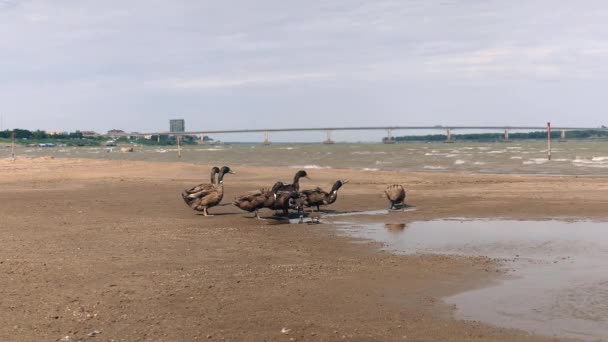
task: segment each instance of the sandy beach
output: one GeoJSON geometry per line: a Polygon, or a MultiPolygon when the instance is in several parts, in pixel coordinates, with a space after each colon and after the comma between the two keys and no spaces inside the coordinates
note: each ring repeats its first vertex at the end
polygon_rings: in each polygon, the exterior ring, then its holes
{"type": "MultiPolygon", "coordinates": [[[[136,341],[182,341],[205,340],[247,341],[322,341],[345,340],[364,341],[409,340],[416,341],[463,340],[496,341],[541,341],[549,338],[454,318],[454,308],[440,298],[493,283],[504,274],[497,263],[489,258],[428,255],[395,255],[379,250],[378,244],[356,241],[337,232],[331,224],[277,224],[276,220],[260,221],[230,205],[210,209],[214,217],[204,217],[186,207],[179,195],[183,189],[207,180],[210,165],[76,159],[26,158],[0,161],[0,325],[0,341],[60,340],[69,335],[69,340],[136,341]]],[[[388,183],[403,183],[409,190],[408,204],[417,210],[390,214],[392,221],[409,222],[452,217],[530,219],[608,219],[608,183],[602,177],[491,175],[322,169],[308,172],[312,179],[302,182],[302,187],[329,186],[337,179],[351,180],[341,190],[337,203],[328,208],[341,212],[388,208],[382,191],[388,183]]],[[[295,170],[288,168],[242,167],[230,165],[238,174],[226,176],[224,204],[236,195],[291,178],[295,170]]],[[[374,220],[372,216],[360,216],[359,221],[374,220]]]]}

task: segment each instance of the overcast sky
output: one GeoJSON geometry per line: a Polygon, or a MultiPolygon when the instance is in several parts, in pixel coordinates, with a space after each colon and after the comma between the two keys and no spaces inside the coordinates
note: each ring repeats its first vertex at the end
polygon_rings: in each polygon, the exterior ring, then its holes
{"type": "Polygon", "coordinates": [[[169,118],[186,118],[187,130],[348,125],[541,125],[550,120],[556,125],[597,126],[608,122],[606,109],[608,82],[608,4],[604,1],[534,1],[330,0],[287,1],[283,0],[230,1],[80,0],[0,0],[0,112],[4,117],[4,127],[103,131],[113,128],[135,131],[167,130],[169,118]]]}

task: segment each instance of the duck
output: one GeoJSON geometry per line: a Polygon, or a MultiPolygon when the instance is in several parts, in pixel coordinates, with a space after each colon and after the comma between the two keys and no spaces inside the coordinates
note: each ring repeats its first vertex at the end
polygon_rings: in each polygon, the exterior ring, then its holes
{"type": "Polygon", "coordinates": [[[298,170],[294,176],[293,183],[289,184],[284,183],[280,181],[274,184],[273,189],[275,189],[275,197],[274,210],[282,210],[284,215],[289,215],[289,209],[293,207],[293,200],[300,197],[299,191],[300,187],[299,182],[301,178],[305,178],[310,179],[307,174],[306,170],[298,170]]]}
{"type": "Polygon", "coordinates": [[[329,193],[323,190],[319,187],[309,190],[305,190],[301,192],[306,195],[307,199],[305,205],[314,209],[315,205],[318,212],[320,209],[320,205],[329,205],[334,203],[337,199],[338,190],[345,184],[348,183],[348,180],[337,180],[332,187],[329,193]]]}
{"type": "Polygon", "coordinates": [[[397,184],[393,184],[386,187],[385,194],[390,202],[389,210],[397,209],[397,205],[402,205],[406,196],[406,192],[405,188],[401,185],[397,184]]]}
{"type": "Polygon", "coordinates": [[[213,189],[213,188],[217,183],[216,176],[220,173],[220,169],[216,166],[211,168],[210,179],[210,183],[203,183],[196,186],[190,189],[184,190],[182,196],[186,204],[190,205],[190,202],[188,201],[196,198],[195,194],[201,191],[213,189]],[[193,194],[195,196],[189,196],[193,194]]]}
{"type": "Polygon", "coordinates": [[[270,189],[264,188],[252,193],[236,197],[233,202],[235,206],[242,210],[250,212],[255,212],[254,218],[261,219],[259,216],[259,209],[266,208],[273,209],[277,195],[277,188],[283,183],[278,182],[270,189]]]}
{"type": "Polygon", "coordinates": [[[226,174],[236,174],[229,167],[225,166],[220,169],[216,185],[214,183],[212,187],[201,187],[200,191],[190,194],[185,191],[181,194],[185,202],[194,210],[203,212],[204,216],[209,216],[208,209],[219,204],[223,198],[224,192],[224,183],[223,179],[226,174]]]}
{"type": "Polygon", "coordinates": [[[282,182],[278,182],[274,184],[276,185],[280,183],[282,184],[278,187],[277,191],[294,191],[298,192],[300,187],[299,182],[301,178],[305,178],[310,179],[307,174],[308,173],[304,170],[298,170],[294,176],[293,183],[289,184],[284,183],[282,182]]]}

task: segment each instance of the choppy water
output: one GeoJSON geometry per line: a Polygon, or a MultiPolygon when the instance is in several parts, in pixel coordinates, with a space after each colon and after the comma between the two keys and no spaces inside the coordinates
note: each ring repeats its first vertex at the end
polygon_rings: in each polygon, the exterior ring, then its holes
{"type": "MultiPolygon", "coordinates": [[[[547,148],[545,142],[535,141],[504,143],[413,143],[389,145],[379,144],[337,144],[333,145],[313,144],[278,144],[269,146],[246,144],[211,146],[187,146],[182,148],[182,158],[178,159],[176,147],[161,147],[135,146],[135,153],[121,153],[119,148],[114,147],[111,153],[104,147],[57,147],[51,148],[29,147],[19,147],[16,155],[33,157],[40,156],[117,159],[121,160],[178,161],[211,164],[266,166],[274,166],[300,168],[351,168],[371,171],[378,170],[473,172],[475,173],[598,175],[608,174],[608,141],[571,141],[554,144],[551,161],[547,161],[547,148]]],[[[0,158],[10,157],[10,149],[3,146],[0,149],[0,158]]]]}

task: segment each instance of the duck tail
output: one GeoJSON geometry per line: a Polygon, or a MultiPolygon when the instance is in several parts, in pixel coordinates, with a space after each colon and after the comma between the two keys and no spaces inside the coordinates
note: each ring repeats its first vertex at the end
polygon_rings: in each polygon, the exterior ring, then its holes
{"type": "Polygon", "coordinates": [[[187,205],[190,206],[191,202],[189,198],[188,197],[188,193],[185,191],[184,190],[181,194],[182,198],[187,205]]]}

